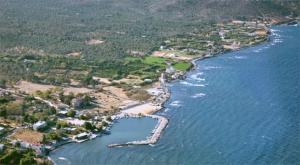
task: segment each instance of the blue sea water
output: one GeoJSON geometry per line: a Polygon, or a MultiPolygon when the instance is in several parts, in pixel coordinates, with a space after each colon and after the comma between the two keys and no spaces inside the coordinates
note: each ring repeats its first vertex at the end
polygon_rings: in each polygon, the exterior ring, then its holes
{"type": "Polygon", "coordinates": [[[142,139],[147,136],[155,125],[155,121],[147,118],[141,119],[123,119],[113,126],[111,135],[105,136],[80,144],[73,144],[67,145],[51,153],[51,158],[58,164],[72,164],[76,165],[91,164],[104,164],[113,165],[122,164],[135,165],[152,164],[159,165],[170,164],[174,165],[207,164],[254,164],[300,164],[300,31],[300,27],[286,26],[273,27],[272,41],[257,46],[199,61],[195,69],[187,74],[187,79],[170,83],[169,87],[172,93],[170,100],[165,104],[166,108],[158,114],[169,117],[170,121],[159,142],[153,146],[140,146],[116,148],[106,148],[107,144],[132,140],[142,139]]]}

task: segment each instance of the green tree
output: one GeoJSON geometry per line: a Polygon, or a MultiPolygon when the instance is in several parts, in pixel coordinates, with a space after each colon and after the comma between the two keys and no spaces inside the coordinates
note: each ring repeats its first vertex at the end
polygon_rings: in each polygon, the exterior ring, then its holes
{"type": "Polygon", "coordinates": [[[21,157],[20,164],[21,165],[35,165],[38,163],[34,160],[34,156],[33,153],[30,152],[23,155],[25,156],[22,158],[21,157]]]}
{"type": "Polygon", "coordinates": [[[11,165],[15,164],[19,164],[21,157],[22,159],[22,154],[18,151],[15,149],[11,151],[6,154],[0,158],[0,164],[11,164],[11,165]]]}
{"type": "Polygon", "coordinates": [[[5,107],[0,107],[0,116],[6,118],[7,117],[7,113],[5,107]]]}
{"type": "Polygon", "coordinates": [[[76,115],[76,111],[72,110],[70,110],[69,112],[68,110],[67,116],[70,117],[74,117],[76,115]]]}
{"type": "Polygon", "coordinates": [[[2,79],[0,81],[0,88],[6,88],[6,82],[7,84],[6,80],[2,79]]]}
{"type": "Polygon", "coordinates": [[[96,129],[94,128],[96,127],[89,122],[85,122],[84,125],[85,129],[90,130],[96,129]]]}

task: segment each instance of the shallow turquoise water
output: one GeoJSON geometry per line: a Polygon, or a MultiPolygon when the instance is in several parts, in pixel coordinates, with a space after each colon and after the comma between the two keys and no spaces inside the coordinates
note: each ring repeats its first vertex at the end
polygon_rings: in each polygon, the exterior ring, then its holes
{"type": "Polygon", "coordinates": [[[77,165],[88,164],[134,164],[138,165],[143,164],[242,164],[300,164],[300,39],[300,27],[280,26],[273,28],[274,32],[271,42],[213,58],[199,61],[196,69],[187,75],[187,79],[169,84],[172,94],[171,98],[166,104],[166,109],[159,113],[170,119],[169,125],[158,143],[154,146],[143,146],[116,148],[106,148],[106,144],[134,139],[142,139],[149,134],[156,122],[150,119],[138,119],[123,120],[113,127],[111,135],[102,137],[85,143],[67,145],[52,153],[51,156],[57,164],[73,164],[77,165]]]}

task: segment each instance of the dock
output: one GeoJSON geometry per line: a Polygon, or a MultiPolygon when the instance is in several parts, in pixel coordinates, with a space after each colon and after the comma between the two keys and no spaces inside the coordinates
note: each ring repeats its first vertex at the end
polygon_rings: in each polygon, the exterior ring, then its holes
{"type": "Polygon", "coordinates": [[[147,139],[146,140],[134,141],[129,142],[125,143],[119,143],[121,144],[115,143],[117,144],[112,144],[106,145],[111,148],[114,147],[118,147],[134,145],[144,145],[155,144],[159,139],[164,129],[167,127],[168,123],[168,119],[164,117],[156,115],[145,115],[145,117],[150,117],[158,120],[158,123],[154,129],[151,134],[151,136],[147,137],[147,139]]]}

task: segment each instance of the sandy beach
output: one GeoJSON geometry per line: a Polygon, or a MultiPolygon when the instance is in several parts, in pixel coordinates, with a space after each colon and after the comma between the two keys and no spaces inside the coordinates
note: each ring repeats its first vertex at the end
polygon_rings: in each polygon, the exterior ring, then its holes
{"type": "Polygon", "coordinates": [[[129,114],[137,115],[141,114],[146,115],[152,114],[157,111],[161,109],[163,107],[155,105],[152,103],[146,103],[144,104],[138,105],[136,106],[122,111],[122,113],[129,114]]]}

